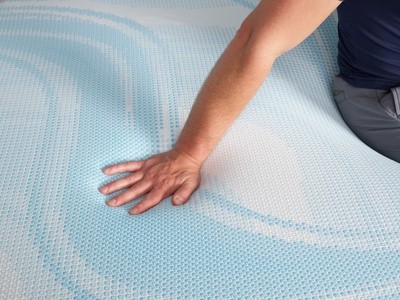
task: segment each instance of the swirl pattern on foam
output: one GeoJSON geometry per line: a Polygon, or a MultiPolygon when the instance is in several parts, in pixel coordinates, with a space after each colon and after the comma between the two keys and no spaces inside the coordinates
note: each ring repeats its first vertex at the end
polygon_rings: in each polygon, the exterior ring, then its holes
{"type": "Polygon", "coordinates": [[[344,124],[330,95],[330,81],[335,72],[336,23],[333,15],[306,41],[276,62],[268,79],[204,165],[202,185],[186,206],[175,208],[166,200],[144,215],[131,218],[124,209],[108,208],[96,188],[107,180],[99,171],[106,165],[129,159],[137,159],[170,148],[183,125],[200,85],[243,19],[256,3],[232,0],[190,2],[186,1],[42,1],[7,1],[0,4],[0,120],[2,201],[0,262],[3,281],[0,285],[1,294],[9,298],[158,298],[258,298],[397,297],[399,293],[400,264],[399,253],[399,165],[363,145],[344,124]]]}

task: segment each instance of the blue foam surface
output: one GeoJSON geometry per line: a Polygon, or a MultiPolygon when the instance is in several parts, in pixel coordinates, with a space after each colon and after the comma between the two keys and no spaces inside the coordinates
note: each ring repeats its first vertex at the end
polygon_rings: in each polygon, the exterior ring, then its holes
{"type": "Polygon", "coordinates": [[[170,148],[177,139],[201,84],[245,17],[258,2],[234,0],[171,1],[151,0],[31,1],[9,0],[0,3],[0,276],[0,299],[281,299],[400,299],[400,165],[374,151],[357,138],[342,120],[331,93],[331,80],[336,73],[337,21],[334,13],[303,44],[277,59],[267,80],[209,157],[202,169],[202,184],[185,206],[174,207],[168,198],[143,215],[131,216],[126,212],[134,203],[118,208],[107,207],[98,187],[125,174],[109,178],[100,172],[105,166],[124,161],[141,159],[170,148]]]}

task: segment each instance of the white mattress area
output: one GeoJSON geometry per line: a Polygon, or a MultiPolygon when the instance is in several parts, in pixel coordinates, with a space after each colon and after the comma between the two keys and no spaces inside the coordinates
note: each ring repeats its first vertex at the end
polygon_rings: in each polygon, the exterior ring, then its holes
{"type": "Polygon", "coordinates": [[[0,299],[400,299],[400,164],[378,153],[359,140],[343,121],[332,95],[331,82],[337,71],[337,19],[334,13],[308,38],[296,48],[278,58],[260,90],[232,126],[202,167],[202,183],[185,206],[175,207],[168,198],[144,214],[132,216],[126,212],[139,200],[118,208],[108,207],[98,187],[125,174],[108,178],[101,171],[105,166],[129,160],[138,160],[171,148],[181,131],[197,93],[208,73],[244,19],[256,5],[258,1],[234,0],[79,0],[52,1],[7,0],[0,4],[0,299]]]}

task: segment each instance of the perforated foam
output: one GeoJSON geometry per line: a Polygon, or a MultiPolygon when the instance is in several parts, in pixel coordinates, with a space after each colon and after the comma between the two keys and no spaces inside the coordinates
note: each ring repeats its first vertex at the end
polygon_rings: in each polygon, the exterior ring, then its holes
{"type": "Polygon", "coordinates": [[[173,207],[170,197],[144,214],[131,216],[126,211],[142,198],[120,208],[109,208],[97,187],[127,174],[107,177],[101,171],[105,166],[123,161],[142,159],[170,148],[179,135],[201,84],[243,20],[258,2],[234,0],[170,1],[152,0],[28,1],[8,0],[0,3],[0,229],[0,299],[212,299],[400,299],[400,165],[376,152],[359,140],[344,123],[332,97],[331,80],[336,73],[337,21],[333,14],[302,44],[279,58],[258,93],[228,131],[202,168],[202,183],[185,206],[173,207]]]}

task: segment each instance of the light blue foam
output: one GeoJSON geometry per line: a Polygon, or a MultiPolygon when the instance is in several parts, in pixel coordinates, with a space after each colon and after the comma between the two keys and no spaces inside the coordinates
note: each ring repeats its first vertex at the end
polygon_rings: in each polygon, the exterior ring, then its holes
{"type": "Polygon", "coordinates": [[[269,77],[206,162],[202,170],[202,184],[187,204],[181,207],[172,206],[169,198],[144,214],[132,217],[126,213],[133,203],[119,208],[110,208],[104,204],[105,198],[96,190],[99,186],[118,177],[108,178],[99,171],[107,165],[132,159],[140,159],[171,148],[183,126],[198,90],[211,68],[235,33],[244,15],[257,4],[253,1],[120,1],[100,0],[87,2],[14,1],[0,3],[0,180],[1,184],[0,233],[0,299],[263,299],[322,299],[343,297],[347,299],[400,299],[399,164],[379,154],[361,142],[344,123],[331,95],[331,81],[336,71],[336,21],[332,15],[303,44],[276,60],[269,77]],[[241,15],[224,16],[232,8],[241,15]],[[227,17],[227,26],[214,16],[227,17]],[[187,15],[201,15],[191,20],[187,15]]]}

